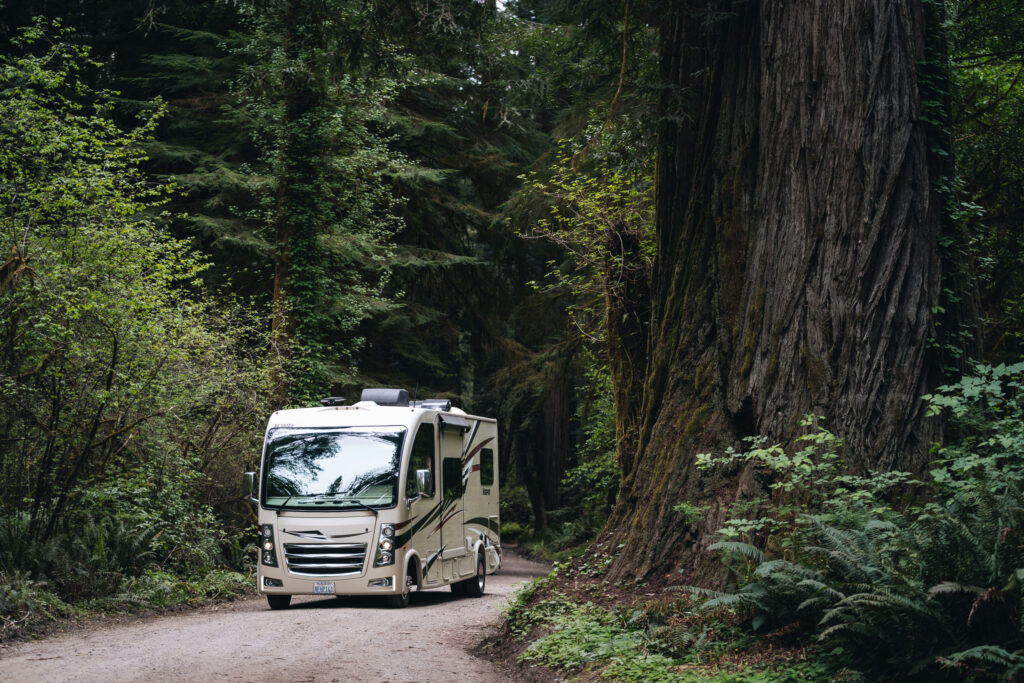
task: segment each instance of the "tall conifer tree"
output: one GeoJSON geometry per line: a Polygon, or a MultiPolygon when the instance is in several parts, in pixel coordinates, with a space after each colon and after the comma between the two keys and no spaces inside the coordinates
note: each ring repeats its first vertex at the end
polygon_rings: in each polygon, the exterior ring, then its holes
{"type": "Polygon", "coordinates": [[[678,564],[692,578],[717,571],[717,559],[702,550],[721,521],[725,503],[750,492],[755,483],[735,472],[700,473],[695,466],[697,453],[737,444],[739,438],[761,434],[777,442],[794,438],[802,415],[823,414],[845,443],[846,456],[854,468],[919,469],[939,431],[920,398],[940,377],[941,357],[933,342],[942,289],[939,238],[943,234],[942,169],[924,112],[929,81],[921,76],[929,32],[940,28],[927,3],[862,3],[822,0],[809,6],[769,3],[676,2],[661,20],[663,93],[657,178],[657,257],[652,288],[651,334],[641,408],[630,428],[639,431],[637,455],[624,471],[619,500],[608,525],[614,543],[625,544],[610,576],[640,575],[678,564]],[[713,506],[706,519],[687,523],[674,506],[685,499],[713,506]]]}
{"type": "Polygon", "coordinates": [[[247,174],[257,204],[250,214],[265,232],[273,264],[273,332],[291,370],[291,379],[281,385],[293,399],[309,400],[336,391],[351,375],[350,360],[360,341],[354,334],[355,326],[382,304],[381,290],[388,273],[386,243],[398,225],[385,175],[392,170],[393,159],[377,129],[395,85],[391,79],[380,77],[381,61],[388,53],[375,3],[340,0],[258,0],[240,5],[253,33],[246,49],[249,65],[242,77],[243,105],[252,119],[260,163],[247,174]]]}

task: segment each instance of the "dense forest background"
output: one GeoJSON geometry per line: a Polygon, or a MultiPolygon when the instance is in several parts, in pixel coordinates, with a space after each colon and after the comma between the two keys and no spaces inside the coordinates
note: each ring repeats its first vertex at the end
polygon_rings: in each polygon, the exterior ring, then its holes
{"type": "MultiPolygon", "coordinates": [[[[50,1],[0,5],[3,266],[0,276],[0,613],[58,613],[74,600],[165,603],[239,589],[254,519],[238,488],[241,472],[255,468],[268,413],[373,386],[395,386],[500,419],[503,536],[564,560],[591,546],[610,581],[670,580],[749,592],[761,558],[795,560],[821,539],[804,536],[803,514],[842,532],[922,523],[917,505],[974,510],[957,496],[996,500],[977,534],[999,533],[984,579],[915,568],[923,589],[955,582],[978,631],[1015,623],[995,659],[1021,646],[1020,453],[1019,364],[1024,336],[1024,87],[1024,7],[1016,0],[919,0],[911,3],[827,2],[789,9],[752,1],[466,0],[291,0],[72,2],[50,1]],[[978,604],[1006,614],[978,627],[978,604]]],[[[761,623],[786,623],[781,597],[771,610],[748,595],[733,604],[761,623]]],[[[996,646],[978,634],[934,647],[996,646]]]]}

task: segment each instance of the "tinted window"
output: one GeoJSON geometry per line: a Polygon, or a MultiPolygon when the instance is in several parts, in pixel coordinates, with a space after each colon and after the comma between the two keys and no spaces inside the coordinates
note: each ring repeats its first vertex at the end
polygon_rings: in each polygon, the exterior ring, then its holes
{"type": "Polygon", "coordinates": [[[491,486],[494,482],[494,473],[495,469],[494,458],[494,453],[492,449],[485,448],[481,450],[480,459],[480,477],[482,486],[491,486]]]}
{"type": "Polygon", "coordinates": [[[444,497],[447,499],[458,498],[462,497],[464,490],[462,475],[462,466],[460,458],[443,458],[443,475],[444,497]]]}
{"type": "Polygon", "coordinates": [[[426,495],[433,496],[435,488],[434,483],[436,477],[434,464],[435,458],[435,434],[434,425],[430,423],[422,423],[418,429],[413,444],[407,470],[406,493],[407,498],[415,497],[416,470],[425,469],[431,472],[431,483],[426,495]]]}

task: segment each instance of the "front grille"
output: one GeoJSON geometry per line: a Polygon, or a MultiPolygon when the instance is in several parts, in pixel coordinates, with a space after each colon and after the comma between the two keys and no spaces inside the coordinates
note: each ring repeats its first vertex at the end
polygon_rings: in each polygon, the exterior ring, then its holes
{"type": "Polygon", "coordinates": [[[366,544],[289,544],[284,544],[285,560],[290,574],[313,576],[340,576],[357,575],[362,572],[366,554],[366,544]]]}

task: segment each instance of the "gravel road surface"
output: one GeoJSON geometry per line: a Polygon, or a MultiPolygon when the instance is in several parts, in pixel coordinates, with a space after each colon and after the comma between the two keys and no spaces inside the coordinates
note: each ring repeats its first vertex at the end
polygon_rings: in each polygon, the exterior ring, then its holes
{"type": "Polygon", "coordinates": [[[0,648],[0,681],[259,681],[482,682],[509,680],[509,675],[468,652],[496,627],[499,617],[498,609],[517,584],[549,570],[543,565],[527,561],[506,550],[501,571],[487,577],[486,595],[482,598],[456,597],[447,589],[412,593],[409,608],[389,609],[380,601],[367,598],[331,598],[295,597],[289,610],[271,612],[262,598],[215,606],[181,614],[148,618],[0,648]]]}

